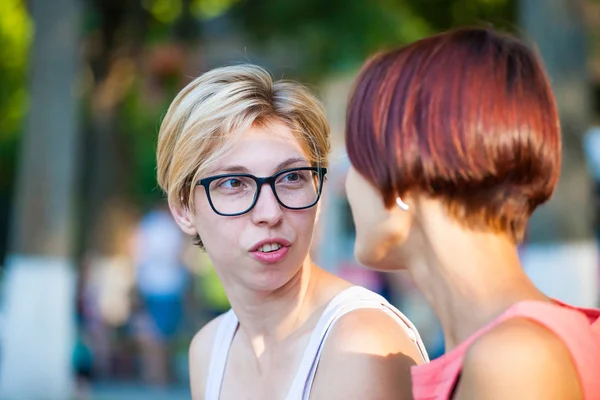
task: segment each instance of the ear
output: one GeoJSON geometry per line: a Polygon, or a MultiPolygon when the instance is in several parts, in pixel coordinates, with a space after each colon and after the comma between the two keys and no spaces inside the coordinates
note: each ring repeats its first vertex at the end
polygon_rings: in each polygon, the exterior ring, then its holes
{"type": "Polygon", "coordinates": [[[393,230],[397,241],[402,243],[405,242],[409,235],[414,221],[414,209],[415,205],[413,199],[410,195],[403,195],[401,200],[396,202],[389,211],[389,226],[393,227],[393,230]]]}
{"type": "Polygon", "coordinates": [[[181,208],[172,204],[169,201],[169,208],[172,214],[177,225],[181,228],[183,232],[191,236],[195,236],[198,232],[194,225],[193,220],[193,215],[190,210],[181,208]]]}

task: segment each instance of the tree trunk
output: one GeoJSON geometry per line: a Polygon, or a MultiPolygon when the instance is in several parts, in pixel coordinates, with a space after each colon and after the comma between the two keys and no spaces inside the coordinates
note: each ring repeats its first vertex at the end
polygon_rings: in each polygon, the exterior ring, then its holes
{"type": "Polygon", "coordinates": [[[583,149],[583,137],[592,119],[591,83],[587,68],[587,50],[586,35],[581,4],[580,0],[520,0],[521,23],[529,37],[537,44],[551,78],[559,109],[563,134],[563,158],[561,176],[554,198],[534,214],[529,227],[528,244],[523,250],[522,259],[524,268],[537,287],[546,294],[571,304],[586,307],[596,307],[598,303],[598,248],[592,237],[593,223],[592,181],[589,176],[583,149]]]}
{"type": "Polygon", "coordinates": [[[539,49],[552,81],[560,112],[563,135],[563,160],[561,176],[558,187],[553,199],[535,213],[531,221],[528,238],[529,242],[541,242],[568,241],[588,239],[592,236],[591,182],[587,170],[582,144],[582,138],[590,123],[592,114],[591,83],[586,64],[587,58],[587,48],[585,27],[581,8],[578,1],[568,0],[520,0],[520,24],[525,29],[526,37],[534,41],[539,49]]]}
{"type": "Polygon", "coordinates": [[[0,373],[0,398],[39,398],[66,399],[71,397],[73,380],[71,359],[74,340],[73,316],[74,312],[75,276],[73,262],[73,220],[78,131],[77,116],[76,81],[79,64],[80,4],[79,0],[30,0],[30,9],[35,25],[35,34],[30,61],[30,108],[21,147],[15,192],[14,210],[5,280],[5,321],[3,327],[0,373]]]}

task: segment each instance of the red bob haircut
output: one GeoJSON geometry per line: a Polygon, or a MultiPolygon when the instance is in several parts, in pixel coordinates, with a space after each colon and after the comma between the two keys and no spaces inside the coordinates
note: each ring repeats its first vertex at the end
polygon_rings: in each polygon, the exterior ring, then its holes
{"type": "Polygon", "coordinates": [[[352,166],[379,190],[387,207],[391,207],[397,197],[409,192],[424,194],[442,200],[451,215],[470,228],[509,234],[515,242],[521,242],[528,219],[536,208],[551,197],[559,177],[561,154],[560,124],[555,100],[544,68],[532,50],[515,38],[487,28],[462,28],[422,39],[407,46],[377,55],[365,64],[358,78],[348,106],[345,141],[352,166]]]}

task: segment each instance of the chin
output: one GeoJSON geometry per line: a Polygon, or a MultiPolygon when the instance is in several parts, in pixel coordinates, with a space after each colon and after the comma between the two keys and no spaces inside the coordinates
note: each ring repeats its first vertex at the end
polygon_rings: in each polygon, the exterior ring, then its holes
{"type": "Polygon", "coordinates": [[[250,279],[249,286],[254,290],[268,292],[276,291],[282,288],[292,281],[297,274],[300,273],[301,268],[294,271],[292,269],[289,265],[273,265],[261,271],[253,273],[250,279]]]}
{"type": "Polygon", "coordinates": [[[387,272],[390,271],[395,271],[404,269],[403,265],[397,260],[392,258],[387,251],[380,249],[382,251],[374,251],[376,246],[361,246],[357,243],[355,246],[355,257],[358,263],[370,269],[387,272]]]}

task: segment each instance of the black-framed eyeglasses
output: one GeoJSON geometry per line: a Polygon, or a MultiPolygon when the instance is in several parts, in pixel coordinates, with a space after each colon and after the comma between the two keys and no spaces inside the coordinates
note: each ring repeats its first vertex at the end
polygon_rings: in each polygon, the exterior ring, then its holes
{"type": "Polygon", "coordinates": [[[302,167],[282,170],[269,177],[259,177],[249,174],[223,174],[204,178],[198,181],[196,185],[204,186],[210,206],[216,214],[223,216],[238,216],[249,212],[255,205],[260,195],[261,189],[264,184],[269,184],[278,203],[286,209],[299,210],[311,208],[317,203],[320,197],[324,179],[327,169],[319,167],[302,167]]]}

